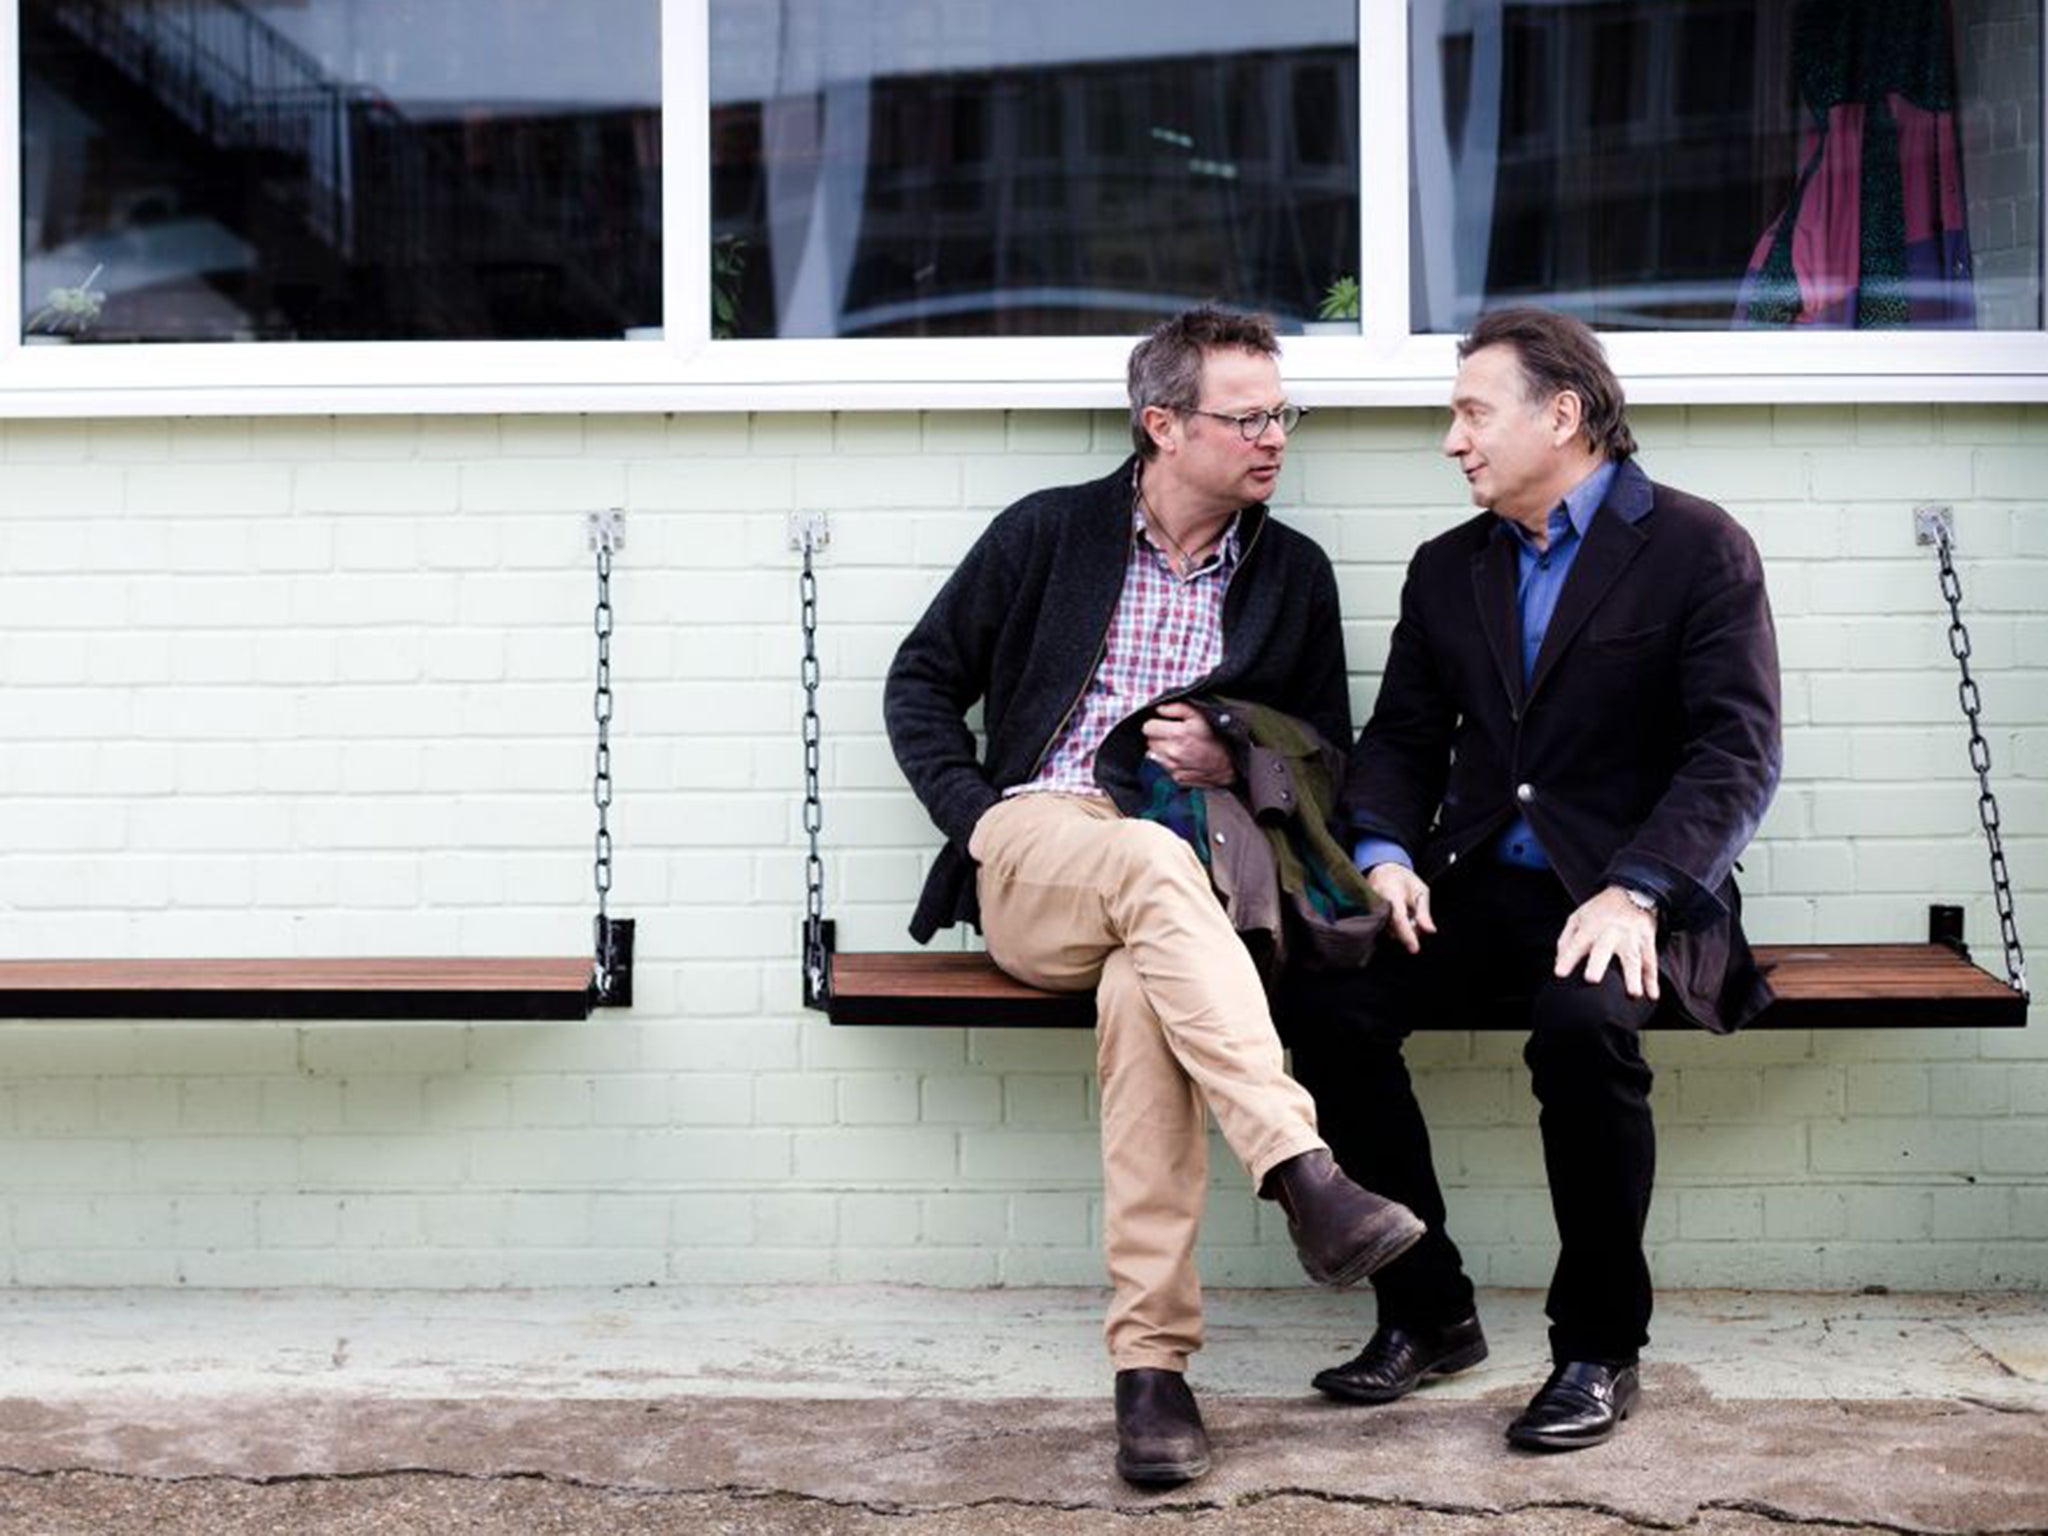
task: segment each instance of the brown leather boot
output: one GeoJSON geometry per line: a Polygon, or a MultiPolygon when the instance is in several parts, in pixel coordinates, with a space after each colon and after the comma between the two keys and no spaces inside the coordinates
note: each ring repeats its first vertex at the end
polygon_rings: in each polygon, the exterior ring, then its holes
{"type": "Polygon", "coordinates": [[[1346,1177],[1326,1147],[1299,1154],[1272,1169],[1261,1185],[1260,1197],[1277,1201],[1287,1214],[1290,1232],[1306,1274],[1316,1284],[1342,1288],[1364,1279],[1402,1254],[1425,1234],[1425,1224],[1404,1206],[1372,1194],[1346,1177]]]}
{"type": "Polygon", "coordinates": [[[1173,1486],[1198,1478],[1210,1468],[1209,1444],[1195,1399],[1182,1373],[1158,1368],[1132,1368],[1116,1372],[1115,1403],[1118,1440],[1116,1471],[1129,1483],[1147,1487],[1173,1486]]]}

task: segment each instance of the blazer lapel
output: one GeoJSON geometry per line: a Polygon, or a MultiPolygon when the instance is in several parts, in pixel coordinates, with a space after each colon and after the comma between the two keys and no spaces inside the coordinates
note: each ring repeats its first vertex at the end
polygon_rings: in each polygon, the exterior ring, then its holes
{"type": "Polygon", "coordinates": [[[1520,652],[1516,547],[1513,540],[1496,531],[1471,559],[1472,585],[1479,621],[1511,706],[1519,712],[1524,692],[1520,652]]]}
{"type": "Polygon", "coordinates": [[[1645,544],[1646,536],[1637,523],[1617,513],[1610,499],[1588,524],[1585,542],[1571,566],[1534,667],[1529,689],[1531,697],[1540,690],[1575,636],[1645,544]]]}

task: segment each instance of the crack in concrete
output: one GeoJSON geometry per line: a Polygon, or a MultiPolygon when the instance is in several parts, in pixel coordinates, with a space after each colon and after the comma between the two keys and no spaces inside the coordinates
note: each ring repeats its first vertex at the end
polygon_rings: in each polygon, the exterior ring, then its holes
{"type": "Polygon", "coordinates": [[[2044,1417],[2044,1410],[2027,1404],[2006,1402],[1970,1395],[1957,1398],[1957,1402],[1988,1411],[2005,1415],[2024,1417],[2044,1417]]]}
{"type": "MultiPolygon", "coordinates": [[[[1723,1513],[1755,1516],[1792,1531],[1882,1531],[1897,1536],[1936,1536],[1934,1527],[1895,1524],[1878,1518],[1805,1515],[1756,1500],[1704,1500],[1682,1521],[1663,1521],[1592,1499],[1540,1499],[1497,1505],[1353,1494],[1299,1487],[1263,1489],[1231,1497],[1152,1497],[1141,1507],[1115,1503],[1006,1496],[925,1504],[832,1497],[783,1488],[736,1484],[661,1487],[591,1479],[555,1472],[519,1469],[472,1472],[422,1466],[403,1466],[347,1471],[264,1474],[203,1473],[176,1475],[114,1471],[85,1465],[34,1469],[0,1464],[0,1475],[41,1482],[69,1476],[164,1487],[221,1484],[265,1489],[324,1484],[363,1483],[406,1477],[475,1484],[526,1482],[593,1493],[650,1498],[728,1498],[737,1501],[784,1499],[829,1509],[864,1512],[878,1518],[907,1520],[947,1514],[1006,1509],[1055,1513],[1099,1513],[1133,1521],[1244,1510],[1292,1498],[1342,1508],[1414,1512],[1476,1521],[1550,1512],[1580,1512],[1613,1520],[1635,1531],[1680,1532],[1698,1529],[1705,1515],[1723,1513]]],[[[2000,1536],[2048,1536],[2048,1524],[2005,1528],[2000,1536]]]]}
{"type": "Polygon", "coordinates": [[[1972,1335],[1961,1324],[1949,1323],[1944,1325],[1945,1330],[1961,1339],[1975,1354],[2003,1376],[2012,1379],[2023,1379],[2022,1374],[2006,1362],[1995,1352],[1972,1335]]]}
{"type": "MultiPolygon", "coordinates": [[[[1922,1526],[1905,1526],[1874,1518],[1840,1519],[1824,1516],[1802,1516],[1758,1501],[1740,1500],[1712,1500],[1701,1503],[1700,1512],[1725,1512],[1755,1515],[1792,1528],[1823,1530],[1871,1530],[1895,1533],[1899,1536],[1932,1536],[1934,1528],[1922,1526]]],[[[2048,1526],[2006,1527],[1997,1536],[2048,1536],[2048,1526]]],[[[1696,1515],[1687,1525],[1698,1524],[1696,1515]]]]}

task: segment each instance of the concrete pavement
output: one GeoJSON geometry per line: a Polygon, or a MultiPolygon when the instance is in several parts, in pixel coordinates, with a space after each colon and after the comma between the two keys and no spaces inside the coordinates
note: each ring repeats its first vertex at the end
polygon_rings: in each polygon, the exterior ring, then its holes
{"type": "Polygon", "coordinates": [[[1312,1371],[1352,1352],[1369,1326],[1370,1298],[1303,1291],[1212,1292],[1210,1343],[1191,1373],[1215,1439],[1216,1471],[1189,1488],[1146,1496],[1114,1479],[1099,1294],[1072,1290],[958,1291],[864,1287],[512,1292],[317,1293],[0,1292],[0,1535],[121,1532],[662,1531],[869,1533],[1093,1533],[1189,1524],[1204,1532],[1766,1530],[2048,1532],[2048,1295],[1663,1293],[1639,1413],[1610,1446],[1549,1458],[1509,1451],[1499,1432],[1545,1371],[1539,1295],[1484,1293],[1491,1359],[1386,1409],[1339,1408],[1306,1390],[1312,1371]]]}

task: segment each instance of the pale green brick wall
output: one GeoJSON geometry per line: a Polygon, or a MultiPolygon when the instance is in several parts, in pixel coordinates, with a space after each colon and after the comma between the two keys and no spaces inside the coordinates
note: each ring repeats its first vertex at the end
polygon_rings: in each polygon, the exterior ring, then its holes
{"type": "MultiPolygon", "coordinates": [[[[895,947],[934,837],[898,778],[880,729],[880,680],[897,639],[995,508],[1024,490],[1101,473],[1124,449],[1112,414],[927,414],[9,423],[0,434],[0,906],[8,954],[573,952],[588,933],[590,600],[581,511],[622,504],[631,529],[618,569],[617,909],[640,918],[639,1006],[580,1025],[0,1024],[0,1279],[12,1284],[491,1285],[871,1279],[961,1285],[1100,1282],[1091,1041],[1078,1033],[831,1031],[797,1005],[802,862],[795,572],[783,525],[790,510],[829,510],[834,540],[821,565],[829,900],[847,949],[895,947]]],[[[1918,937],[1930,898],[1963,900],[1980,947],[1995,933],[1934,567],[1910,539],[1914,502],[1951,501],[2025,936],[2048,945],[2048,407],[1650,408],[1637,421],[1651,473],[1727,503],[1765,551],[1786,662],[1787,781],[1745,868],[1752,929],[1764,941],[1918,937]]],[[[2025,1031],[1653,1036],[1662,1151],[1652,1259],[1663,1285],[2038,1287],[2048,1283],[2048,1025],[2025,1031]]],[[[1337,559],[1359,712],[1369,706],[1407,553],[1460,512],[1458,483],[1435,454],[1435,411],[1320,412],[1298,438],[1280,504],[1337,559]]],[[[1482,1282],[1542,1284],[1554,1245],[1518,1039],[1446,1035],[1413,1045],[1459,1236],[1482,1282]]],[[[1210,1284],[1298,1284],[1288,1244],[1219,1145],[1204,1269],[1210,1284]]]]}

